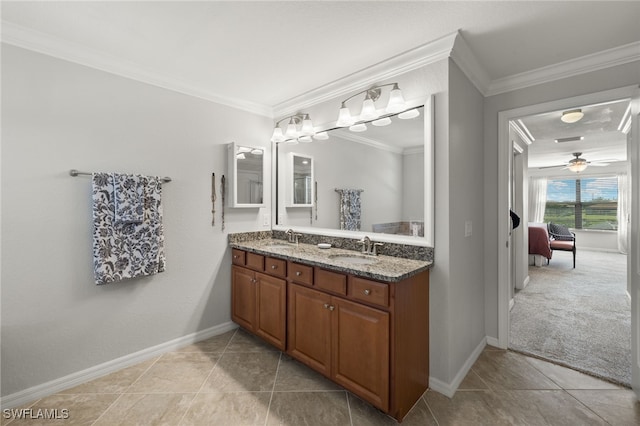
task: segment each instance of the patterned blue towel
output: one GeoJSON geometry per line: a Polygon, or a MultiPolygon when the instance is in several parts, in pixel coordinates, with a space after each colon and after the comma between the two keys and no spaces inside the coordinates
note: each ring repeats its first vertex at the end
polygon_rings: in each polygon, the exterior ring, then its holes
{"type": "Polygon", "coordinates": [[[340,229],[342,230],[359,231],[361,227],[361,193],[365,191],[361,189],[336,189],[334,190],[340,194],[340,229]]]}
{"type": "Polygon", "coordinates": [[[163,233],[161,195],[162,191],[161,178],[140,176],[140,183],[143,190],[143,220],[139,223],[118,223],[115,219],[115,194],[112,173],[94,173],[92,177],[94,274],[96,284],[106,284],[124,279],[155,274],[165,270],[164,238],[163,233]]]}
{"type": "Polygon", "coordinates": [[[139,223],[143,222],[144,206],[144,190],[143,177],[139,175],[112,173],[113,182],[115,209],[115,222],[124,224],[129,223],[139,223]]]}

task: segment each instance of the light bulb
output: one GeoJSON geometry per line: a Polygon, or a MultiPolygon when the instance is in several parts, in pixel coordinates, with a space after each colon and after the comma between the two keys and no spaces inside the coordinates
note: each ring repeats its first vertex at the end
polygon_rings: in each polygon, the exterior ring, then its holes
{"type": "Polygon", "coordinates": [[[341,127],[346,127],[351,126],[354,122],[354,120],[352,116],[348,107],[347,108],[344,102],[343,102],[340,110],[338,119],[336,123],[336,126],[341,127]]]}
{"type": "Polygon", "coordinates": [[[367,127],[365,123],[359,123],[349,127],[349,130],[355,132],[363,132],[367,130],[367,127]]]}
{"type": "Polygon", "coordinates": [[[273,133],[271,140],[271,141],[276,143],[283,142],[285,139],[284,135],[281,128],[279,127],[275,127],[273,133]]]}
{"type": "Polygon", "coordinates": [[[296,138],[298,135],[297,129],[293,118],[292,116],[287,127],[285,135],[286,138],[296,138]]]}
{"type": "Polygon", "coordinates": [[[389,117],[385,117],[371,122],[372,125],[377,126],[379,127],[384,126],[391,124],[392,121],[391,120],[389,117]]]}
{"type": "Polygon", "coordinates": [[[313,138],[317,140],[327,140],[329,137],[327,132],[326,131],[322,131],[314,134],[313,138]]]}
{"type": "Polygon", "coordinates": [[[298,138],[298,141],[302,143],[307,143],[312,142],[312,139],[310,135],[303,135],[298,138]]]}
{"type": "Polygon", "coordinates": [[[372,100],[368,94],[362,105],[362,108],[360,116],[360,120],[365,121],[376,119],[378,116],[373,99],[372,100]]]}
{"type": "Polygon", "coordinates": [[[389,100],[386,109],[386,113],[397,113],[404,110],[406,108],[406,104],[404,98],[400,89],[399,88],[397,83],[395,83],[391,91],[389,96],[389,100]]]}
{"type": "Polygon", "coordinates": [[[314,128],[311,119],[309,118],[309,114],[305,114],[302,122],[301,135],[305,136],[309,136],[314,134],[314,128]]]}
{"type": "Polygon", "coordinates": [[[416,109],[412,109],[398,114],[398,118],[403,119],[409,119],[414,118],[420,115],[420,112],[416,109]]]}

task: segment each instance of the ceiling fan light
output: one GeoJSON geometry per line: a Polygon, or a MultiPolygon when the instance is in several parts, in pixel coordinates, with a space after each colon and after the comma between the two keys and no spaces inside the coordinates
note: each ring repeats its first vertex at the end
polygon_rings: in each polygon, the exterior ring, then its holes
{"type": "Polygon", "coordinates": [[[588,164],[584,161],[578,161],[572,160],[571,164],[569,164],[568,169],[573,172],[578,173],[583,171],[587,168],[588,164]]]}
{"type": "Polygon", "coordinates": [[[351,126],[354,122],[354,120],[352,116],[348,107],[347,108],[345,104],[343,101],[341,108],[339,112],[339,116],[337,121],[336,124],[337,127],[346,127],[351,126]]]}
{"type": "Polygon", "coordinates": [[[397,83],[395,83],[389,95],[389,100],[385,111],[388,113],[397,113],[403,111],[406,107],[405,100],[400,89],[399,88],[397,83]]]}
{"type": "Polygon", "coordinates": [[[584,114],[581,109],[576,109],[572,110],[566,111],[562,113],[561,120],[565,123],[574,123],[580,120],[584,117],[584,114]]]}

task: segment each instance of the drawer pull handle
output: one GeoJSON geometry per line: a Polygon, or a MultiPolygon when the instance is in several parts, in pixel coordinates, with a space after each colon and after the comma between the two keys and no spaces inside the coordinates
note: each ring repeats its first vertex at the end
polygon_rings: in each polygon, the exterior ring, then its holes
{"type": "Polygon", "coordinates": [[[301,276],[302,274],[302,272],[298,271],[296,272],[296,276],[301,276]]]}
{"type": "Polygon", "coordinates": [[[325,309],[328,309],[330,305],[327,303],[326,303],[323,305],[325,309]]]}
{"type": "Polygon", "coordinates": [[[366,289],[362,292],[366,295],[370,295],[371,291],[368,289],[366,289]]]}
{"type": "Polygon", "coordinates": [[[331,311],[333,311],[335,308],[335,306],[331,305],[327,308],[331,311]]]}
{"type": "Polygon", "coordinates": [[[273,265],[272,264],[271,269],[277,269],[277,265],[273,265]]]}

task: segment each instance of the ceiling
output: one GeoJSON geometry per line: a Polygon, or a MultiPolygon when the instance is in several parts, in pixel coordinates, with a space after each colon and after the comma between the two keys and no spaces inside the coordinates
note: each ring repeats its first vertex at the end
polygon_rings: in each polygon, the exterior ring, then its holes
{"type": "Polygon", "coordinates": [[[533,137],[533,143],[529,146],[528,164],[530,168],[546,167],[565,164],[573,158],[573,153],[578,152],[583,153],[580,157],[592,162],[604,161],[611,163],[627,161],[627,136],[622,130],[628,118],[629,99],[620,101],[583,106],[580,108],[584,114],[583,118],[575,123],[565,123],[561,121],[562,110],[549,112],[526,117],[520,119],[518,125],[533,137]],[[555,139],[581,137],[582,140],[563,142],[556,142],[555,139]]]}
{"type": "Polygon", "coordinates": [[[511,1],[507,2],[463,1],[309,1],[89,2],[16,2],[2,1],[3,40],[9,30],[37,38],[46,44],[82,51],[85,58],[95,57],[104,62],[117,62],[142,75],[155,74],[224,98],[238,100],[272,109],[283,102],[392,57],[459,30],[480,64],[492,81],[640,41],[640,2],[578,1],[511,1]]]}

